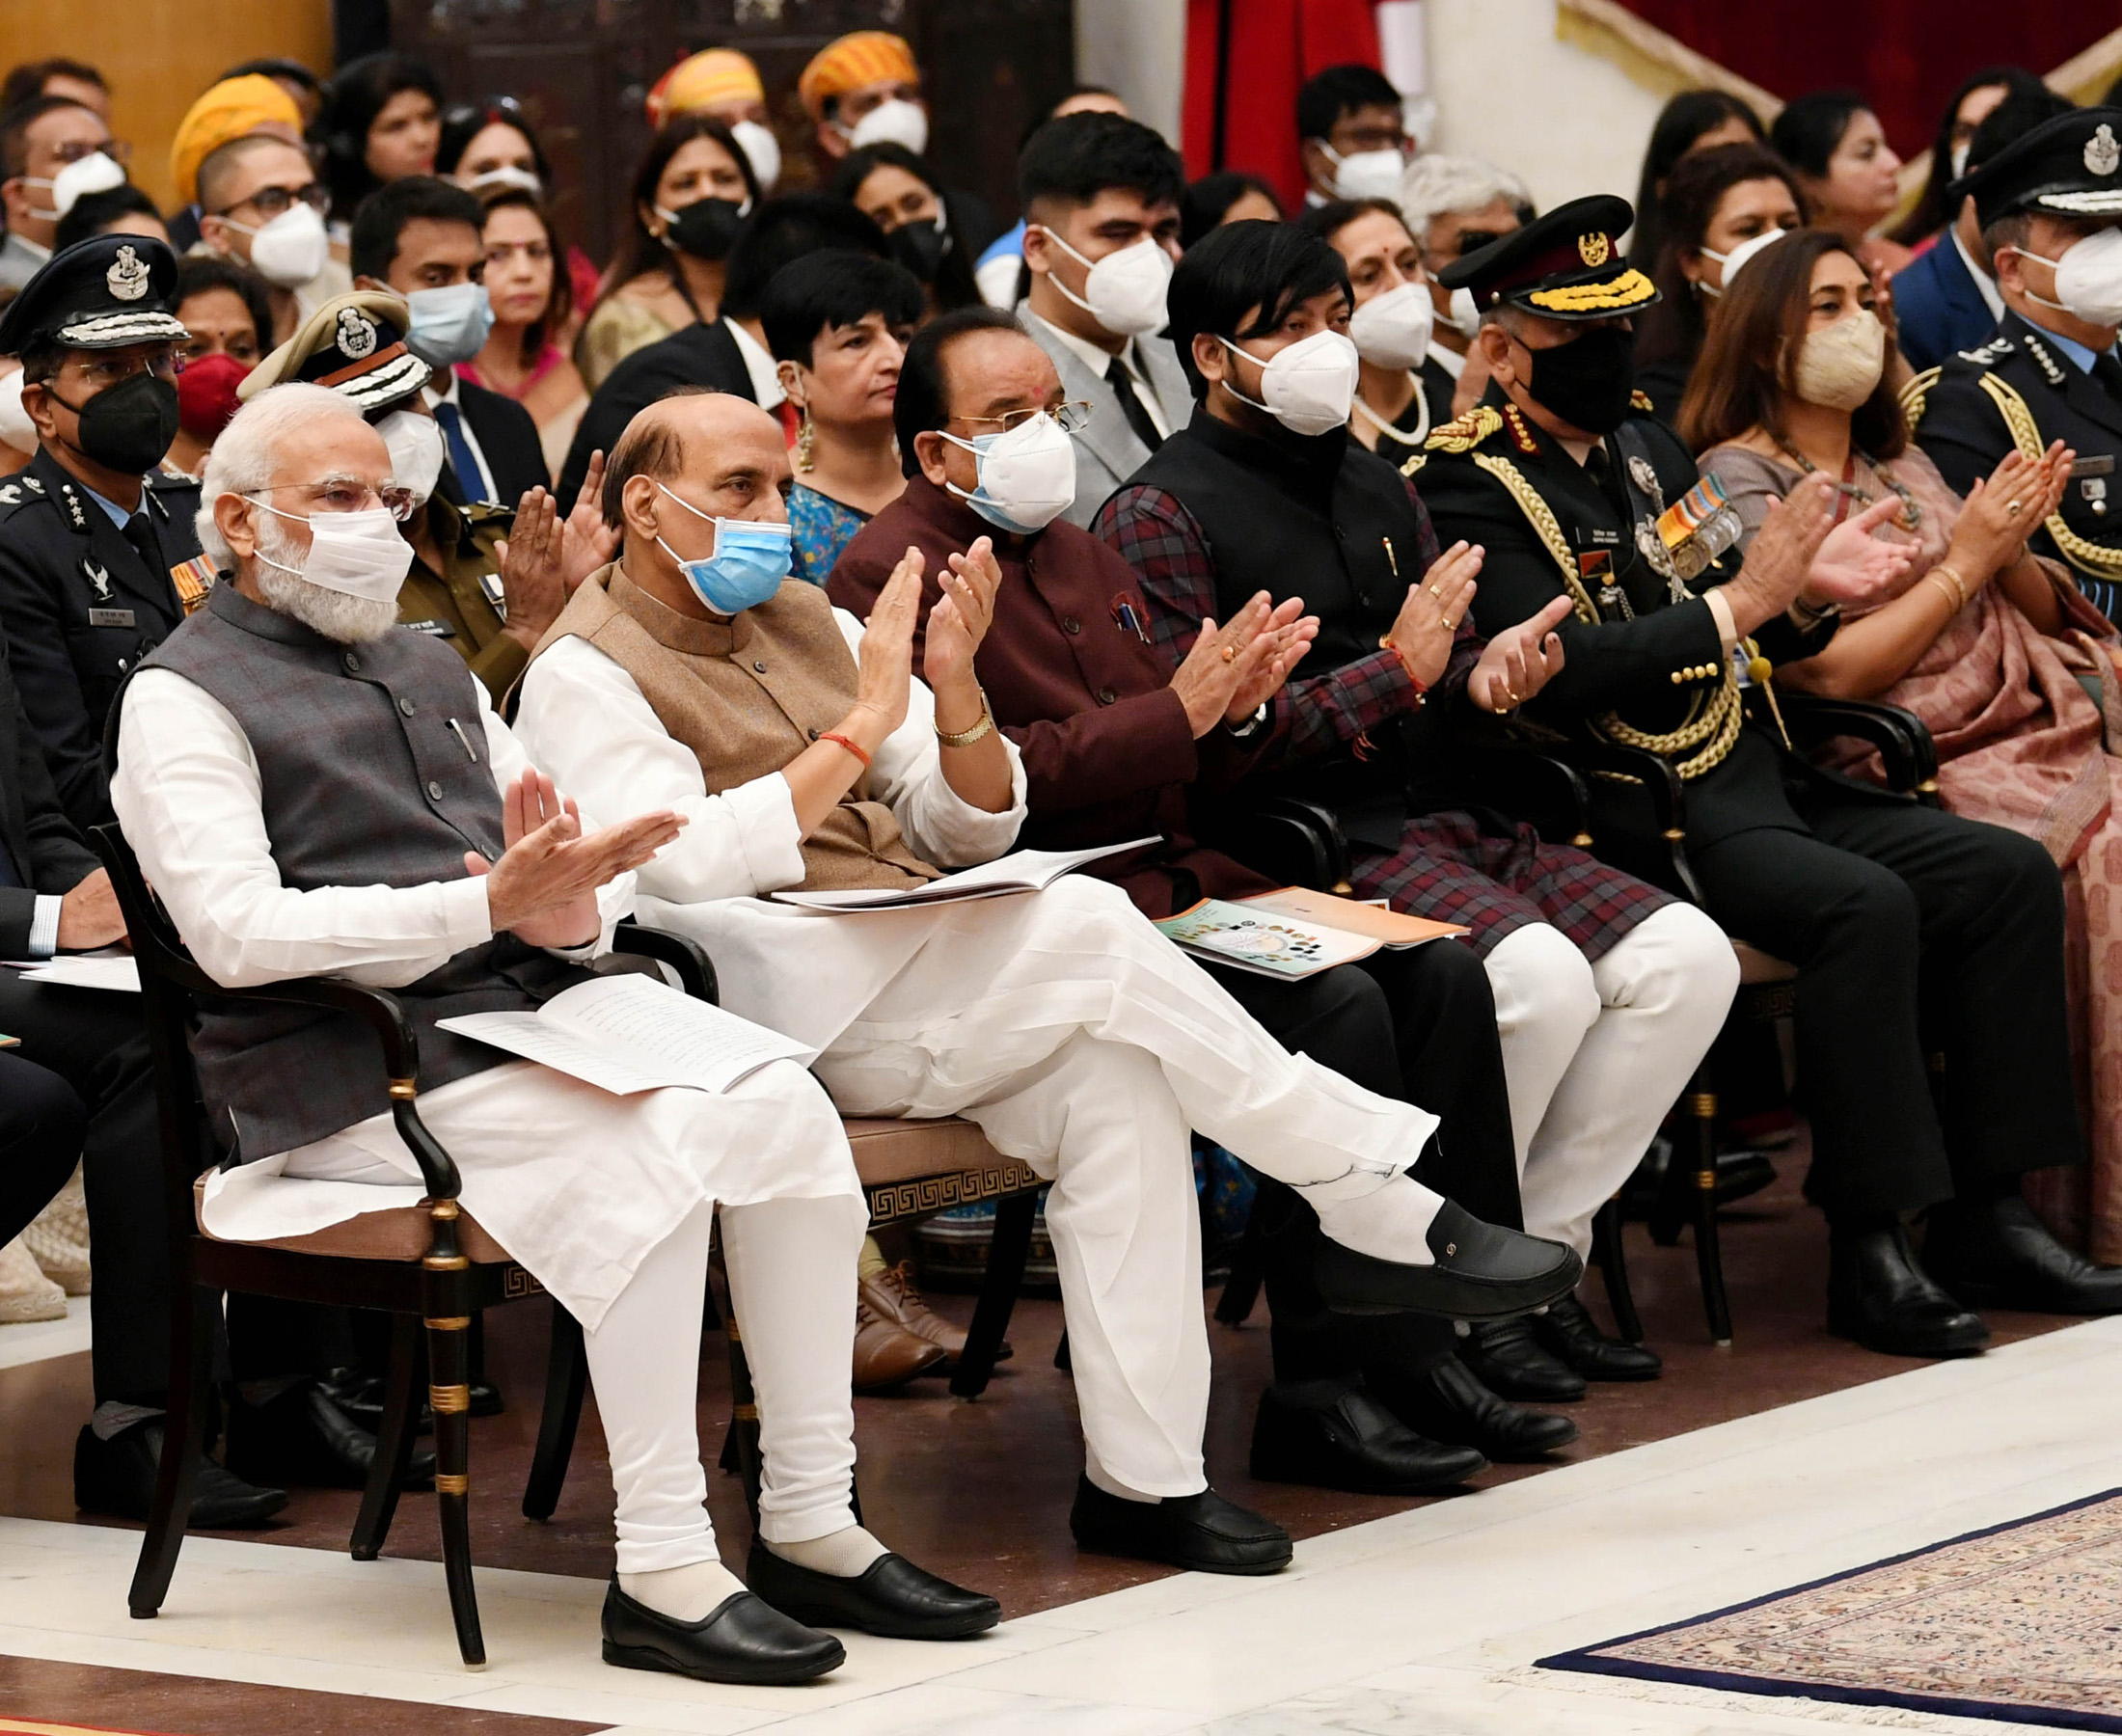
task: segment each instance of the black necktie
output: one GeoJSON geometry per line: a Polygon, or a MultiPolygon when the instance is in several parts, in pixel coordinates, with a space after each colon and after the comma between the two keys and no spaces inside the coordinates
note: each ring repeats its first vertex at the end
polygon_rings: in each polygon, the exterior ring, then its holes
{"type": "Polygon", "coordinates": [[[147,568],[150,578],[165,576],[159,549],[146,512],[135,511],[127,520],[122,529],[123,537],[139,556],[147,568]]]}
{"type": "Polygon", "coordinates": [[[2102,352],[2094,357],[2092,373],[2110,398],[2122,403],[2122,361],[2118,361],[2112,352],[2102,352]]]}
{"type": "Polygon", "coordinates": [[[1117,356],[1112,359],[1104,377],[1113,390],[1123,415],[1133,432],[1152,452],[1158,450],[1164,439],[1136,392],[1131,374],[1123,360],[1117,356]]]}
{"type": "Polygon", "coordinates": [[[1602,492],[1606,490],[1613,474],[1611,460],[1603,443],[1593,445],[1586,456],[1584,468],[1588,475],[1602,492]]]}

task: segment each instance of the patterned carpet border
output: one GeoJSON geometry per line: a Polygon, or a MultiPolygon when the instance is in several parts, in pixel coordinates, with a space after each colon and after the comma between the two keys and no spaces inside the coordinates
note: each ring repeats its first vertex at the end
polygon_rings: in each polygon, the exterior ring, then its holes
{"type": "MultiPolygon", "coordinates": [[[[2107,1711],[2023,1699],[2003,1699],[1940,1693],[1918,1692],[1819,1678],[1667,1663],[1615,1653],[1790,1602],[2005,1534],[2052,1523],[2106,1504],[2122,1503],[2122,1487],[2110,1490],[1699,1615],[1536,1660],[1536,1668],[1691,1686],[1740,1694],[1891,1708],[2054,1728],[2122,1733],[2122,1679],[2107,1702],[2117,1709],[2107,1711]]],[[[2102,1632],[2122,1635],[2122,1601],[2111,1607],[2102,1632]]]]}

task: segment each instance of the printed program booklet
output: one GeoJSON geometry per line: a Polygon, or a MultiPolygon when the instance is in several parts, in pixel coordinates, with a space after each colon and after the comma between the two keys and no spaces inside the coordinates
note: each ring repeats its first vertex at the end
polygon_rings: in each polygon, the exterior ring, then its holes
{"type": "Polygon", "coordinates": [[[1268,977],[1294,980],[1364,959],[1380,949],[1402,950],[1469,932],[1464,926],[1401,915],[1387,909],[1304,888],[1288,887],[1237,901],[1206,900],[1155,925],[1177,944],[1199,958],[1268,977]]]}
{"type": "Polygon", "coordinates": [[[1117,845],[1067,852],[1020,851],[916,886],[898,889],[773,893],[775,900],[807,909],[830,911],[865,910],[912,908],[1039,891],[1083,864],[1161,843],[1161,837],[1151,836],[1117,845]]]}
{"type": "Polygon", "coordinates": [[[676,1085],[721,1094],[775,1059],[812,1060],[816,1050],[705,1001],[696,1000],[643,973],[598,978],[566,990],[533,1012],[501,1012],[466,1015],[436,1020],[438,1026],[560,1071],[620,1096],[676,1085]]]}

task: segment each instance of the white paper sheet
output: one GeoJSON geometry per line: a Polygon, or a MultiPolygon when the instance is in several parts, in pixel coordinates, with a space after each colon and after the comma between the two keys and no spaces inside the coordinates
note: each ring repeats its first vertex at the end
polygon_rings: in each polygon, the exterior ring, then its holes
{"type": "Polygon", "coordinates": [[[1041,890],[1069,872],[1087,863],[1162,842],[1156,835],[1116,845],[1070,852],[1019,851],[912,888],[811,892],[788,891],[773,893],[775,900],[820,910],[862,910],[918,907],[1041,890]]]}
{"type": "Polygon", "coordinates": [[[128,953],[67,955],[22,968],[23,980],[68,985],[90,989],[139,993],[140,988],[137,963],[128,953]]]}

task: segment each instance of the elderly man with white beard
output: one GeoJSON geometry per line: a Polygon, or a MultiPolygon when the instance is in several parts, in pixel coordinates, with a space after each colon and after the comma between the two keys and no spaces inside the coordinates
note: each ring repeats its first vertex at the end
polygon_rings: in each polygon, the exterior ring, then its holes
{"type": "MultiPolygon", "coordinates": [[[[419,1032],[422,1118],[461,1167],[463,1206],[582,1322],[616,1491],[617,1562],[602,1614],[606,1661],[722,1681],[779,1683],[811,1679],[842,1662],[842,1644],[799,1617],[827,1610],[835,1623],[906,1638],[952,1639],[993,1625],[999,1607],[889,1554],[854,1517],[850,1359],[863,1201],[842,1127],[823,1091],[795,1064],[777,1060],[721,1096],[671,1087],[622,1097],[438,1029],[438,1018],[473,1011],[530,1010],[580,980],[633,900],[633,872],[677,836],[684,820],[665,807],[594,830],[532,766],[453,651],[394,622],[410,554],[394,518],[405,502],[383,439],[346,399],[322,387],[289,384],[246,405],[218,441],[204,479],[199,530],[222,572],[208,602],[136,669],[121,696],[112,799],[126,836],[202,968],[231,988],[327,972],[395,990],[419,1032]],[[713,1213],[719,1205],[730,1280],[757,1382],[765,1475],[749,1577],[772,1576],[771,1604],[721,1566],[707,1515],[695,1421],[699,1327],[713,1213]]],[[[240,1161],[211,1178],[204,1209],[212,1233],[236,1241],[287,1234],[419,1197],[418,1169],[394,1128],[371,1037],[345,1015],[251,1007],[204,1014],[193,1044],[216,1134],[240,1161]]]]}

